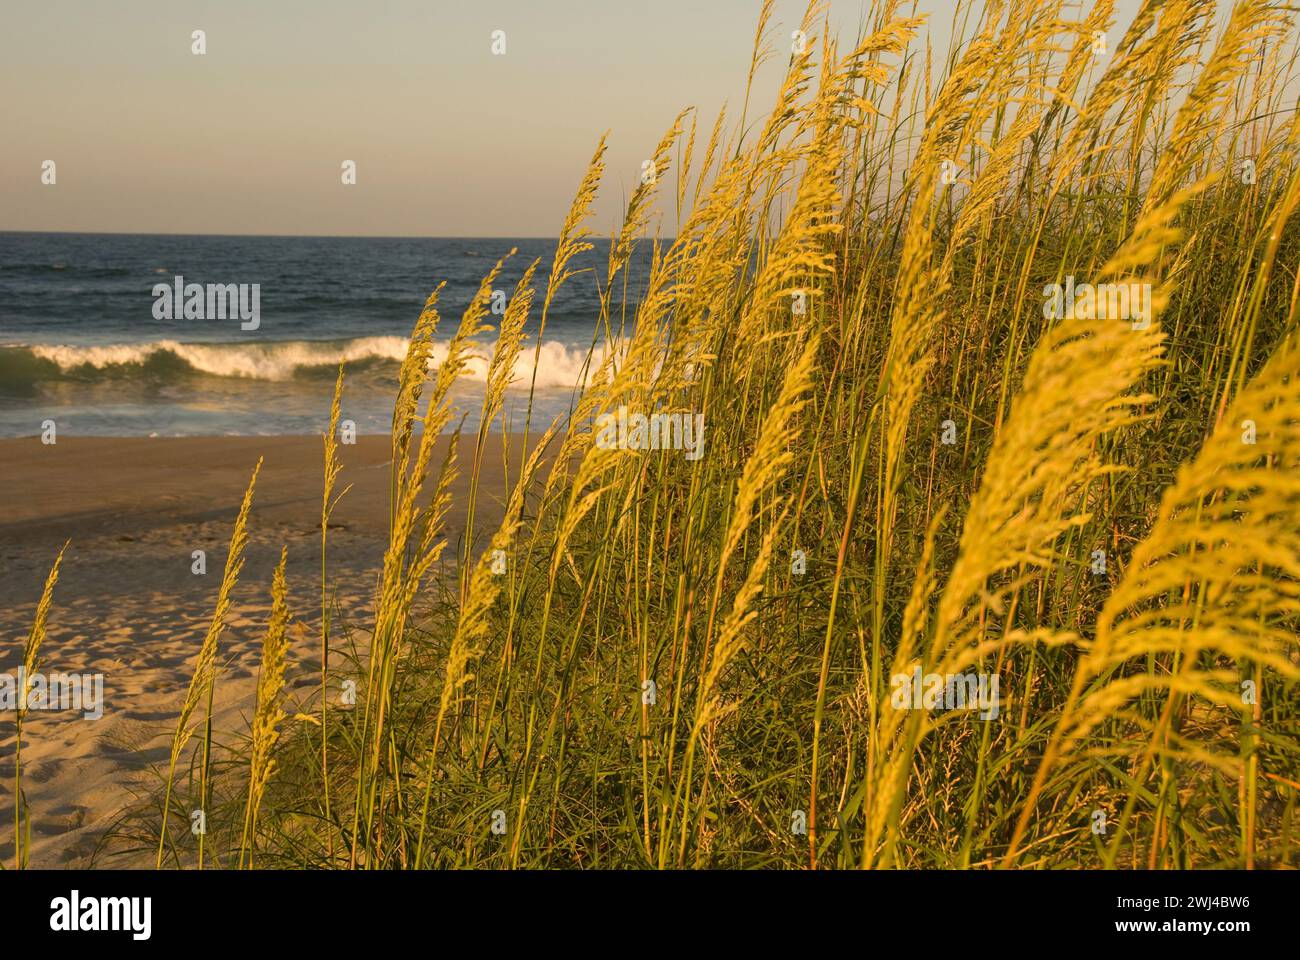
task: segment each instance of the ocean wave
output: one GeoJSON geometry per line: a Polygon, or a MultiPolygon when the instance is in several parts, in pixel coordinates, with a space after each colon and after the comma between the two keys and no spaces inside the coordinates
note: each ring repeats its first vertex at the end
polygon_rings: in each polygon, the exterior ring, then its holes
{"type": "Polygon", "coordinates": [[[46,263],[42,262],[8,262],[0,265],[0,274],[12,274],[38,277],[46,275],[52,272],[73,274],[77,276],[99,278],[129,277],[134,275],[133,271],[122,267],[100,266],[74,266],[70,271],[68,264],[61,262],[46,263]]]}
{"type": "MultiPolygon", "coordinates": [[[[168,380],[197,375],[281,381],[333,371],[340,363],[367,366],[401,363],[407,353],[408,339],[395,336],[377,336],[331,341],[292,340],[249,343],[191,343],[169,340],[130,344],[92,345],[43,344],[0,347],[0,387],[29,387],[38,381],[59,378],[86,379],[117,379],[138,376],[168,380]]],[[[549,341],[543,343],[537,365],[538,388],[572,388],[582,375],[587,349],[549,341]]],[[[491,345],[475,344],[465,375],[469,380],[485,380],[491,345]]],[[[516,385],[526,386],[532,381],[534,348],[526,344],[513,370],[516,385]]],[[[449,342],[434,343],[430,361],[431,371],[446,361],[449,342]]]]}

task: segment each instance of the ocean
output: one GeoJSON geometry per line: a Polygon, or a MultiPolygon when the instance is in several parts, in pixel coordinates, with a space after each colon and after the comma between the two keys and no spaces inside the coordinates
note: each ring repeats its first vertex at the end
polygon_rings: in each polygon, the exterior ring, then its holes
{"type": "MultiPolygon", "coordinates": [[[[325,430],[338,364],[347,362],[342,418],[354,421],[358,433],[389,433],[397,375],[411,329],[429,293],[444,280],[434,365],[483,277],[512,248],[518,248],[495,285],[509,295],[528,264],[538,257],[538,291],[527,329],[529,335],[505,407],[508,429],[523,429],[541,304],[555,239],[347,238],[0,233],[0,437],[41,435],[44,421],[54,420],[59,436],[197,436],[314,434],[325,430]],[[188,285],[244,285],[242,302],[230,291],[193,299],[197,309],[184,310],[188,285]],[[176,301],[154,287],[179,285],[176,301]]],[[[536,377],[533,429],[569,412],[599,327],[598,277],[602,282],[610,242],[596,239],[594,249],[574,262],[573,268],[597,267],[568,280],[549,312],[536,377]]],[[[476,429],[486,364],[476,361],[453,397],[468,429],[476,429]]],[[[629,266],[630,299],[646,276],[648,249],[629,266]]],[[[495,340],[495,328],[476,347],[485,356],[495,340]]]]}

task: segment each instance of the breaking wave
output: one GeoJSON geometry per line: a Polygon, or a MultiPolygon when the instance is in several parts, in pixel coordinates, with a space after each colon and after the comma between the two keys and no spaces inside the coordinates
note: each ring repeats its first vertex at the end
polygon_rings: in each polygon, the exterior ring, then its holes
{"type": "MultiPolygon", "coordinates": [[[[33,345],[0,347],[0,388],[28,387],[37,382],[52,379],[120,379],[141,376],[157,381],[177,380],[198,375],[276,381],[323,375],[331,376],[339,364],[395,370],[406,356],[408,340],[394,336],[375,336],[343,340],[323,341],[298,340],[249,343],[187,343],[167,339],[148,343],[97,345],[33,345]]],[[[588,350],[555,342],[545,342],[538,359],[536,385],[540,388],[572,388],[582,377],[588,350]]],[[[473,380],[484,380],[491,345],[477,344],[465,376],[473,380]]],[[[526,344],[515,365],[516,386],[527,386],[532,380],[534,348],[526,344]]],[[[430,369],[436,369],[447,357],[448,341],[434,344],[430,369]]]]}

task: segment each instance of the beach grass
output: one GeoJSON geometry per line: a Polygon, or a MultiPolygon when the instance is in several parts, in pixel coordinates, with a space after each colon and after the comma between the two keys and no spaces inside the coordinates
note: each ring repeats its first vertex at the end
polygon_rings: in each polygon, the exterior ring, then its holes
{"type": "MultiPolygon", "coordinates": [[[[557,288],[575,281],[606,159],[600,139],[544,278],[529,264],[500,317],[472,457],[434,456],[436,435],[460,432],[451,393],[487,320],[499,266],[484,279],[436,369],[428,363],[441,316],[435,290],[415,323],[394,409],[389,543],[369,618],[347,622],[331,611],[327,527],[339,490],[338,393],[325,426],[318,697],[291,718],[280,709],[287,618],[280,572],[248,744],[218,760],[197,708],[211,706],[227,581],[176,724],[162,802],[135,812],[128,835],[155,837],[158,865],[318,868],[1252,868],[1300,866],[1295,803],[1300,786],[1300,273],[1300,145],[1293,9],[1265,0],[1239,0],[1221,23],[1211,3],[1148,0],[1122,33],[1109,0],[1087,6],[1032,0],[959,5],[960,41],[942,58],[921,41],[922,20],[897,2],[878,0],[852,44],[836,43],[816,2],[792,37],[761,10],[750,77],[784,62],[785,80],[767,114],[751,101],[710,123],[685,110],[651,151],[601,272],[590,363],[567,422],[525,423],[523,447],[496,449],[511,372],[538,318],[534,365],[557,288]],[[602,440],[602,427],[632,412],[678,426],[668,448],[602,440]],[[500,524],[476,522],[481,476],[499,469],[508,491],[500,524]],[[951,702],[966,679],[993,685],[994,702],[951,702]],[[648,274],[631,283],[632,252],[650,245],[648,274]],[[204,810],[206,830],[195,836],[176,811],[204,810]],[[1055,300],[1106,284],[1111,300],[1055,300]],[[465,510],[464,536],[449,543],[447,517],[465,510]],[[471,495],[456,505],[449,490],[465,469],[471,495]]],[[[238,578],[252,483],[231,542],[225,580],[238,578]]]]}

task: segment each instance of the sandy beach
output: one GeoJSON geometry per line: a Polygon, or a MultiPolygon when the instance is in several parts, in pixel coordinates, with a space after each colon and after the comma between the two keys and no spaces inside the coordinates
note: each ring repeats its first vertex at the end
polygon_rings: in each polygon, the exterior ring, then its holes
{"type": "MultiPolygon", "coordinates": [[[[94,721],[72,711],[32,711],[24,724],[23,783],[32,818],[32,866],[83,866],[103,831],[135,797],[155,786],[197,651],[211,618],[238,504],[259,456],[264,458],[250,518],[247,560],[219,655],[224,667],[217,689],[216,728],[229,734],[241,732],[251,708],[261,639],[270,607],[271,575],[282,545],[287,545],[291,612],[296,623],[288,682],[307,692],[319,668],[321,440],[318,436],[148,439],[66,437],[46,446],[37,438],[0,439],[0,627],[4,640],[0,671],[15,673],[46,575],[62,543],[69,541],[40,659],[42,671],[103,674],[103,717],[94,721]],[[193,573],[195,549],[206,552],[206,574],[193,573]]],[[[329,567],[338,614],[361,632],[369,622],[371,593],[387,541],[390,438],[363,436],[339,450],[344,465],[338,487],[353,485],[331,517],[329,567]]],[[[12,860],[14,724],[9,712],[0,727],[0,859],[12,860]]],[[[497,522],[502,488],[499,441],[489,453],[480,487],[480,524],[497,522]]],[[[453,510],[447,533],[454,545],[463,533],[463,516],[453,510]]],[[[464,505],[468,482],[463,475],[453,489],[456,505],[464,505]]],[[[468,443],[460,456],[465,474],[473,451],[468,443]]]]}

